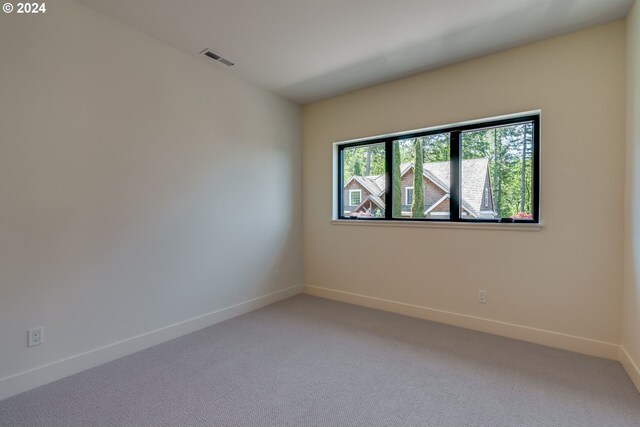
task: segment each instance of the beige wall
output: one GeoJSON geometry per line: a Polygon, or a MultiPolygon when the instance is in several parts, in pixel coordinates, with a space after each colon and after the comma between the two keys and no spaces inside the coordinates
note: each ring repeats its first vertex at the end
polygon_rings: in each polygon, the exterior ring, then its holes
{"type": "Polygon", "coordinates": [[[124,340],[301,283],[301,154],[300,107],[238,79],[216,65],[178,51],[68,0],[49,3],[45,16],[0,15],[0,398],[28,384],[7,390],[12,375],[104,346],[124,340]],[[44,326],[45,345],[26,348],[27,328],[44,326]]]}
{"type": "Polygon", "coordinates": [[[625,129],[625,24],[617,22],[499,53],[311,104],[303,108],[303,180],[304,278],[307,285],[410,304],[463,315],[526,326],[612,344],[615,352],[620,341],[622,291],[624,146],[625,129]],[[540,231],[517,231],[332,225],[332,142],[531,110],[542,109],[541,134],[541,205],[544,228],[540,231]],[[477,304],[477,289],[487,289],[488,305],[477,304]]]}
{"type": "Polygon", "coordinates": [[[638,80],[640,75],[640,5],[637,1],[627,20],[627,130],[627,144],[626,157],[627,161],[626,190],[625,251],[625,274],[623,322],[623,334],[622,343],[625,351],[637,366],[625,365],[640,390],[640,238],[640,89],[640,85],[638,80]]]}

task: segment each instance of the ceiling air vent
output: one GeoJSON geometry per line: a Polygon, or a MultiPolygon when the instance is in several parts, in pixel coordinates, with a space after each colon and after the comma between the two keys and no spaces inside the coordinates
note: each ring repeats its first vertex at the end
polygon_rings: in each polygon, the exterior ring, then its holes
{"type": "Polygon", "coordinates": [[[223,57],[215,52],[210,50],[211,49],[205,49],[199,53],[228,66],[233,66],[234,64],[235,63],[223,57]]]}

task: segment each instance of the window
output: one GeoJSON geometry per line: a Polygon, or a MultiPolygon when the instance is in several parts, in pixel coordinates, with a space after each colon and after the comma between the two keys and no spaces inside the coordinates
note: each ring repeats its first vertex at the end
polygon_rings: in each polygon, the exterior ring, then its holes
{"type": "Polygon", "coordinates": [[[409,206],[412,204],[413,194],[413,187],[405,187],[405,204],[409,206]]]}
{"type": "Polygon", "coordinates": [[[352,206],[356,206],[360,205],[361,201],[361,192],[363,192],[359,189],[355,190],[349,190],[349,198],[350,202],[349,205],[352,206]]]}
{"type": "Polygon", "coordinates": [[[340,167],[341,189],[340,196],[341,216],[352,218],[385,218],[386,168],[386,150],[384,144],[373,144],[360,144],[349,147],[345,146],[340,151],[340,167]]]}
{"type": "Polygon", "coordinates": [[[343,219],[368,219],[474,222],[539,222],[539,113],[530,114],[441,127],[387,137],[381,137],[362,141],[336,144],[338,164],[338,218],[343,219]]]}
{"type": "Polygon", "coordinates": [[[516,123],[461,132],[462,175],[461,180],[461,197],[469,206],[468,212],[462,212],[463,215],[476,215],[481,218],[498,219],[504,218],[521,219],[533,219],[533,187],[534,121],[516,123]],[[485,201],[477,210],[475,205],[473,195],[476,187],[485,189],[485,201]],[[494,194],[494,203],[490,200],[489,192],[494,194]]]}
{"type": "Polygon", "coordinates": [[[392,147],[394,155],[392,162],[394,176],[404,196],[400,207],[393,195],[394,209],[392,217],[396,219],[409,218],[424,218],[437,216],[441,219],[448,217],[448,197],[443,197],[448,193],[449,183],[450,149],[450,137],[448,133],[438,133],[436,134],[397,139],[392,141],[392,147]],[[415,188],[421,189],[421,192],[416,193],[415,188]]]}

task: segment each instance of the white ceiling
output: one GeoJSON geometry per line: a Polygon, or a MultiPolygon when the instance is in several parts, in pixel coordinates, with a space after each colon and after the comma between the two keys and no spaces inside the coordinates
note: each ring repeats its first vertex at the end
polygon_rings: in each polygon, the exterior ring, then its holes
{"type": "Polygon", "coordinates": [[[88,6],[168,44],[195,55],[205,48],[211,48],[237,64],[230,68],[212,61],[212,66],[220,67],[294,101],[302,104],[389,80],[578,29],[622,18],[630,10],[633,0],[183,0],[77,0],[88,6]]]}

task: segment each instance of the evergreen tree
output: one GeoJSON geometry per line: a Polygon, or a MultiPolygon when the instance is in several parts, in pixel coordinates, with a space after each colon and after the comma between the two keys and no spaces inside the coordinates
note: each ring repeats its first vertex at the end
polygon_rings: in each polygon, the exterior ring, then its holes
{"type": "Polygon", "coordinates": [[[527,144],[526,125],[525,130],[522,140],[522,151],[521,174],[521,199],[520,208],[519,212],[525,212],[526,184],[526,164],[527,144]]]}
{"type": "Polygon", "coordinates": [[[444,134],[440,134],[430,135],[423,138],[424,158],[425,163],[449,161],[450,159],[450,136],[448,132],[444,134]]]}
{"type": "Polygon", "coordinates": [[[362,171],[361,169],[362,167],[359,160],[355,160],[355,162],[353,168],[353,175],[358,176],[362,176],[362,171]]]}
{"type": "Polygon", "coordinates": [[[367,147],[366,156],[365,171],[365,175],[370,175],[371,169],[372,150],[371,147],[367,147]]]}
{"type": "Polygon", "coordinates": [[[412,218],[425,218],[424,209],[424,197],[423,174],[423,157],[422,138],[416,138],[415,143],[415,152],[414,175],[414,182],[413,197],[411,206],[412,218]]]}
{"type": "Polygon", "coordinates": [[[395,196],[392,202],[393,205],[392,210],[392,218],[400,218],[402,209],[401,187],[400,152],[400,144],[398,141],[394,141],[393,154],[393,193],[395,196]]]}
{"type": "Polygon", "coordinates": [[[494,175],[492,186],[493,193],[495,194],[494,203],[494,208],[498,217],[502,216],[501,215],[500,205],[501,201],[501,187],[502,183],[501,178],[501,153],[499,149],[498,143],[498,139],[499,129],[494,129],[493,134],[493,157],[493,162],[492,167],[494,175]]]}
{"type": "Polygon", "coordinates": [[[343,150],[343,159],[344,181],[346,182],[354,175],[362,176],[367,175],[381,175],[385,173],[385,157],[383,144],[378,144],[373,146],[356,147],[343,150]],[[369,172],[364,168],[369,157],[370,152],[370,161],[369,172]]]}

